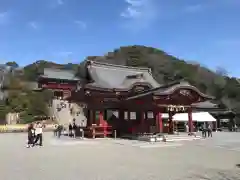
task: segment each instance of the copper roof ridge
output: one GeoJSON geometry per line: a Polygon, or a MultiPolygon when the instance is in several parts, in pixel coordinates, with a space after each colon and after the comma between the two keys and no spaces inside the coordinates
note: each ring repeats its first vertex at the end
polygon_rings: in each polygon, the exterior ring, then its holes
{"type": "Polygon", "coordinates": [[[96,61],[88,60],[87,61],[92,63],[90,64],[104,65],[108,66],[117,67],[129,69],[142,70],[146,70],[151,73],[151,68],[143,67],[136,67],[132,66],[120,65],[108,63],[96,61]]]}

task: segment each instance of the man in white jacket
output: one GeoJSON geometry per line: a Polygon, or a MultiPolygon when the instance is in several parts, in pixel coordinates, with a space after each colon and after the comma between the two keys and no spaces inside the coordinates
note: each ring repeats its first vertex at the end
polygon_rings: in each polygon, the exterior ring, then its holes
{"type": "Polygon", "coordinates": [[[42,142],[43,138],[42,135],[43,131],[43,127],[41,123],[39,122],[37,122],[35,129],[35,133],[36,137],[34,145],[35,143],[36,145],[39,140],[39,145],[42,146],[42,142]]]}

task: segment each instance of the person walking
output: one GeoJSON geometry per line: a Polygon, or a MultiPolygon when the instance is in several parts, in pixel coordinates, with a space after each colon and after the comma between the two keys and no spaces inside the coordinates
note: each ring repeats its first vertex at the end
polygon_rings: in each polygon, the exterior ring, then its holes
{"type": "Polygon", "coordinates": [[[69,137],[73,137],[73,127],[71,123],[69,123],[69,137]]]}
{"type": "Polygon", "coordinates": [[[208,137],[212,137],[212,128],[211,124],[208,124],[207,133],[208,131],[208,137]]]}
{"type": "Polygon", "coordinates": [[[201,130],[202,128],[202,137],[205,138],[206,138],[206,131],[207,131],[206,127],[206,123],[203,124],[201,130]]]}
{"type": "Polygon", "coordinates": [[[77,126],[75,122],[75,119],[74,119],[72,128],[73,132],[73,137],[76,137],[77,126]]]}
{"type": "Polygon", "coordinates": [[[60,138],[62,134],[63,129],[63,125],[58,125],[58,131],[57,129],[58,134],[58,138],[60,138]]]}
{"type": "Polygon", "coordinates": [[[43,127],[41,123],[39,122],[37,122],[35,130],[36,138],[34,144],[37,144],[39,140],[39,146],[42,146],[43,136],[42,135],[43,131],[43,127]]]}
{"type": "Polygon", "coordinates": [[[35,134],[33,124],[30,124],[28,127],[28,141],[27,148],[30,148],[32,146],[33,148],[34,144],[34,134],[35,136],[34,132],[35,134]]]}
{"type": "Polygon", "coordinates": [[[54,132],[54,136],[56,137],[58,133],[57,130],[58,132],[58,126],[59,125],[55,124],[53,132],[54,132]]]}

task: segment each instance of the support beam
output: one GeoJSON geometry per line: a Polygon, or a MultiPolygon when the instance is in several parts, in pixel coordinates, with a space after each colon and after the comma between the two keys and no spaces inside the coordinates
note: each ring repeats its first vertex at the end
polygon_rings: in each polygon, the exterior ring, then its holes
{"type": "Polygon", "coordinates": [[[124,120],[124,110],[120,109],[119,109],[118,113],[119,111],[118,116],[119,120],[122,121],[124,120]]]}
{"type": "Polygon", "coordinates": [[[190,108],[192,107],[188,108],[188,121],[189,133],[192,133],[193,131],[193,126],[192,113],[192,108],[190,108]]]}
{"type": "Polygon", "coordinates": [[[218,129],[219,127],[220,129],[220,120],[221,119],[217,118],[215,124],[216,129],[215,129],[217,133],[218,129]]]}
{"type": "Polygon", "coordinates": [[[127,111],[128,122],[129,121],[131,120],[130,115],[130,111],[127,111]]]}
{"type": "Polygon", "coordinates": [[[100,111],[99,114],[100,127],[101,125],[103,129],[104,137],[108,136],[107,135],[107,125],[104,119],[103,111],[100,111]]]}
{"type": "Polygon", "coordinates": [[[173,125],[173,113],[171,112],[169,112],[169,119],[168,128],[168,132],[169,134],[173,134],[174,133],[173,130],[174,132],[173,125]]]}
{"type": "Polygon", "coordinates": [[[158,112],[156,118],[156,125],[159,132],[162,133],[163,131],[163,127],[162,114],[161,112],[158,112]]]}
{"type": "Polygon", "coordinates": [[[99,111],[99,125],[102,126],[104,125],[103,114],[103,112],[101,111],[99,111]]]}

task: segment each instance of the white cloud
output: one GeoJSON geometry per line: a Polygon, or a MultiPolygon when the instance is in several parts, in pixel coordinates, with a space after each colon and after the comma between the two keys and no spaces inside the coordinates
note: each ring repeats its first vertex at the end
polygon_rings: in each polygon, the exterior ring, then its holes
{"type": "Polygon", "coordinates": [[[87,24],[83,21],[75,20],[77,21],[74,21],[75,24],[82,29],[86,29],[87,28],[87,24]]]}
{"type": "Polygon", "coordinates": [[[0,12],[0,24],[4,24],[8,22],[9,18],[9,13],[7,12],[0,12]]]}
{"type": "Polygon", "coordinates": [[[50,8],[56,8],[60,6],[62,6],[66,3],[65,2],[64,0],[50,0],[49,5],[50,8]]]}
{"type": "Polygon", "coordinates": [[[34,21],[32,21],[28,23],[29,26],[34,29],[38,29],[39,27],[38,23],[34,21]]]}
{"type": "Polygon", "coordinates": [[[198,12],[204,9],[204,6],[201,4],[196,4],[194,5],[190,5],[185,7],[184,10],[185,12],[189,13],[193,13],[198,12]]]}
{"type": "Polygon", "coordinates": [[[125,1],[127,4],[126,8],[120,13],[120,17],[122,17],[124,21],[124,27],[128,28],[128,29],[136,31],[141,30],[147,28],[153,24],[157,18],[158,14],[157,5],[158,0],[125,0],[125,1]]]}

